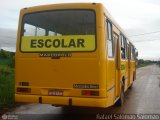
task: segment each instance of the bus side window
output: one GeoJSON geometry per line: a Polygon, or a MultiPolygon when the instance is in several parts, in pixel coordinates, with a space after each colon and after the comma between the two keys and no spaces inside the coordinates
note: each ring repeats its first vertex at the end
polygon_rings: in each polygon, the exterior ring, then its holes
{"type": "Polygon", "coordinates": [[[113,47],[112,34],[112,25],[108,20],[107,23],[107,35],[108,33],[107,43],[108,53],[108,57],[113,57],[113,47]]]}
{"type": "Polygon", "coordinates": [[[127,53],[126,48],[126,39],[122,34],[121,37],[121,57],[122,59],[126,59],[127,57],[126,51],[127,53]]]}
{"type": "Polygon", "coordinates": [[[28,24],[24,24],[24,31],[23,35],[26,36],[34,36],[35,34],[35,26],[28,24]]]}
{"type": "Polygon", "coordinates": [[[133,46],[132,47],[132,60],[135,60],[135,50],[133,46]]]}
{"type": "Polygon", "coordinates": [[[127,43],[127,49],[126,47],[127,51],[126,54],[127,52],[126,57],[128,60],[129,58],[129,54],[130,56],[129,49],[129,43],[127,43]]]}
{"type": "Polygon", "coordinates": [[[130,59],[133,60],[134,60],[134,48],[131,44],[130,49],[130,59]]]}
{"type": "Polygon", "coordinates": [[[51,36],[56,36],[56,33],[52,31],[49,31],[48,35],[51,36]]]}
{"type": "Polygon", "coordinates": [[[45,29],[35,26],[34,26],[30,24],[24,24],[24,36],[45,36],[46,32],[45,29]]]}
{"type": "Polygon", "coordinates": [[[34,36],[45,36],[46,32],[45,34],[45,29],[37,27],[36,26],[36,30],[34,31],[36,31],[36,35],[34,36]]]}

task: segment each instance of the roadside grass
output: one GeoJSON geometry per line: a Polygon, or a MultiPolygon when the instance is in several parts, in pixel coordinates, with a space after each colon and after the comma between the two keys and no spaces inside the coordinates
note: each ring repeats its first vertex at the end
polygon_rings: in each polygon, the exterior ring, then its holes
{"type": "Polygon", "coordinates": [[[139,64],[135,67],[138,68],[144,67],[150,64],[139,64]]]}
{"type": "Polygon", "coordinates": [[[9,107],[13,105],[14,103],[14,68],[10,67],[10,64],[11,60],[9,59],[1,59],[0,62],[0,109],[5,107],[9,107]]]}

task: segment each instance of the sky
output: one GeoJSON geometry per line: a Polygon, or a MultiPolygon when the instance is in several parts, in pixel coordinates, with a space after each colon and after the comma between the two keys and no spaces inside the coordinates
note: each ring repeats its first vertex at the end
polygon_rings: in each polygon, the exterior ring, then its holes
{"type": "Polygon", "coordinates": [[[107,9],[116,21],[127,34],[130,40],[131,40],[138,50],[139,54],[139,59],[143,59],[158,60],[160,59],[160,0],[58,0],[5,0],[3,1],[1,0],[0,3],[0,48],[7,49],[5,50],[15,51],[16,43],[17,32],[18,26],[18,22],[20,9],[27,7],[40,5],[61,3],[90,2],[103,3],[103,4],[107,9]]]}

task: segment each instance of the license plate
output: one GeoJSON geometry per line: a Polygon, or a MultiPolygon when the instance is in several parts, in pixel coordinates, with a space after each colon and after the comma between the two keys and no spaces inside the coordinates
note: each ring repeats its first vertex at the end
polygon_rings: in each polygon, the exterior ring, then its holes
{"type": "Polygon", "coordinates": [[[51,90],[47,93],[50,95],[57,96],[63,96],[63,91],[59,90],[51,90]]]}

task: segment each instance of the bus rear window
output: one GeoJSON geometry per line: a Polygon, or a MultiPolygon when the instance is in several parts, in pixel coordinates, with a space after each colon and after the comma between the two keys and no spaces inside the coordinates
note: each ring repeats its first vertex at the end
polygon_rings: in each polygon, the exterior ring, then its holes
{"type": "Polygon", "coordinates": [[[95,24],[95,12],[92,10],[55,10],[51,11],[45,11],[41,12],[31,13],[24,15],[22,24],[21,39],[21,51],[26,52],[30,52],[57,51],[94,51],[96,47],[95,36],[96,27],[95,24]]]}

